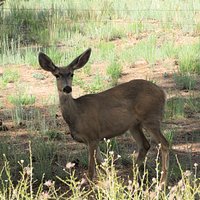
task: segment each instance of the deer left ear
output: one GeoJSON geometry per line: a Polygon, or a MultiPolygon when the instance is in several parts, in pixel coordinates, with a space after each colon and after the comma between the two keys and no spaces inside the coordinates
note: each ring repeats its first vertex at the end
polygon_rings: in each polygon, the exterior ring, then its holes
{"type": "Polygon", "coordinates": [[[38,60],[40,65],[42,68],[43,69],[46,71],[55,72],[57,68],[50,58],[45,54],[41,52],[40,52],[38,56],[38,60]]]}
{"type": "Polygon", "coordinates": [[[73,69],[74,70],[82,68],[88,61],[90,57],[91,53],[91,48],[88,49],[72,61],[69,65],[69,67],[73,69]]]}

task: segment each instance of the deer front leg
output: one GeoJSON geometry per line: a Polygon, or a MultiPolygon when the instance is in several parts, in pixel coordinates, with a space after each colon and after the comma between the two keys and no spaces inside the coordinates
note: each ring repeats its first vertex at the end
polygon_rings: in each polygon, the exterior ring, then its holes
{"type": "Polygon", "coordinates": [[[93,142],[88,144],[89,156],[89,160],[88,173],[89,179],[92,180],[94,175],[95,169],[95,159],[94,155],[95,157],[95,152],[96,152],[98,147],[98,143],[97,142],[93,142]]]}
{"type": "Polygon", "coordinates": [[[96,151],[96,155],[94,156],[96,156],[97,164],[99,165],[104,161],[101,155],[101,152],[99,146],[98,146],[96,151]]]}

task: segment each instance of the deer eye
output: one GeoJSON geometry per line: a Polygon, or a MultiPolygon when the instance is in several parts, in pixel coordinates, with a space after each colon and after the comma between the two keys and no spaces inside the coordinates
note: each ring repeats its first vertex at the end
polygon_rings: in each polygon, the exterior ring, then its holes
{"type": "Polygon", "coordinates": [[[69,72],[67,75],[67,77],[73,77],[73,73],[69,72]]]}
{"type": "Polygon", "coordinates": [[[57,74],[55,74],[56,79],[60,78],[61,77],[57,74]]]}

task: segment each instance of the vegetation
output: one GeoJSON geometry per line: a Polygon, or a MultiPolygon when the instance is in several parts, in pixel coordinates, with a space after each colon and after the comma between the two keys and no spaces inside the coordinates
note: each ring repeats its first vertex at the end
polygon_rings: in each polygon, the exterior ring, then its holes
{"type": "Polygon", "coordinates": [[[27,0],[0,0],[0,87],[1,91],[0,100],[0,199],[117,199],[176,199],[190,200],[199,198],[200,185],[198,163],[192,163],[193,156],[189,146],[191,142],[198,143],[200,134],[199,125],[193,124],[192,119],[199,120],[200,106],[199,82],[200,70],[200,17],[200,5],[199,0],[140,0],[115,1],[107,0],[74,1],[52,0],[39,1],[27,0]],[[58,110],[57,93],[55,86],[55,94],[47,89],[49,97],[43,97],[43,91],[40,91],[40,84],[45,84],[53,81],[39,69],[37,56],[39,51],[45,52],[57,65],[65,66],[88,47],[92,47],[92,54],[89,62],[83,69],[76,72],[74,76],[74,88],[79,88],[77,96],[87,93],[96,93],[118,84],[131,71],[129,79],[141,77],[142,72],[147,79],[160,84],[155,75],[160,69],[159,76],[162,82],[166,82],[167,102],[163,126],[163,131],[172,148],[177,138],[184,137],[188,145],[188,151],[185,157],[187,163],[177,160],[174,155],[170,155],[169,186],[165,191],[161,190],[158,183],[160,172],[159,160],[147,162],[142,173],[132,166],[132,152],[136,149],[126,141],[130,139],[128,133],[118,140],[114,139],[100,145],[106,161],[101,166],[104,172],[97,166],[97,173],[98,181],[90,182],[90,190],[84,185],[86,181],[82,178],[87,166],[87,150],[79,144],[69,144],[66,127],[58,110]],[[36,96],[35,91],[29,85],[33,80],[38,87],[39,96],[36,96]],[[127,172],[123,173],[124,168],[133,171],[134,177],[129,179],[127,172]],[[189,120],[191,131],[183,124],[189,120]],[[4,124],[9,125],[6,133],[2,128],[4,124]],[[145,65],[149,72],[143,71],[145,65]],[[179,137],[180,132],[186,134],[179,137]],[[27,72],[30,73],[27,82],[27,72]],[[115,155],[113,151],[121,156],[115,155]]]}
{"type": "MultiPolygon", "coordinates": [[[[85,177],[80,182],[76,177],[76,170],[74,169],[75,163],[67,163],[65,168],[62,169],[65,174],[65,178],[64,179],[58,176],[56,178],[64,184],[65,188],[60,194],[61,189],[57,189],[54,181],[50,179],[45,181],[41,173],[41,181],[35,192],[34,185],[37,183],[33,180],[37,173],[37,172],[42,173],[47,166],[51,166],[52,159],[48,159],[54,157],[55,149],[46,148],[42,143],[42,147],[38,150],[44,149],[44,153],[37,152],[38,159],[45,163],[38,163],[38,166],[33,165],[31,145],[29,143],[29,164],[25,164],[25,160],[20,160],[18,164],[20,172],[19,179],[20,180],[16,185],[13,181],[13,177],[11,176],[10,165],[4,154],[4,165],[0,174],[0,178],[2,185],[0,189],[0,195],[1,199],[45,199],[100,199],[125,199],[123,200],[132,199],[170,199],[179,198],[184,200],[189,199],[194,199],[199,198],[200,185],[198,183],[197,172],[198,164],[194,163],[194,172],[188,171],[183,171],[178,160],[179,169],[182,177],[178,184],[167,188],[167,190],[162,190],[159,184],[159,178],[158,176],[159,168],[158,155],[156,161],[156,176],[152,177],[152,181],[149,181],[150,175],[147,169],[144,166],[143,175],[141,175],[138,168],[133,168],[133,172],[134,178],[127,181],[124,181],[118,174],[115,163],[122,157],[119,155],[115,158],[113,151],[110,151],[111,146],[107,140],[107,149],[105,155],[105,161],[102,163],[101,168],[97,168],[98,183],[89,182],[90,186],[92,190],[86,188],[85,185],[87,181],[85,177]],[[40,156],[44,155],[48,156],[45,158],[40,156]],[[53,154],[49,154],[51,151],[53,154]]],[[[45,172],[47,172],[48,167],[45,172]]]]}

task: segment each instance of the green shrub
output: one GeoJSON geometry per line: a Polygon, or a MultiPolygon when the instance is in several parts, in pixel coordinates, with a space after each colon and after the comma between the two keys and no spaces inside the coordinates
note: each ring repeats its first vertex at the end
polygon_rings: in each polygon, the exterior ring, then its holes
{"type": "Polygon", "coordinates": [[[47,10],[39,11],[35,12],[35,10],[29,9],[20,8],[16,6],[17,7],[12,7],[11,9],[3,18],[0,25],[3,27],[3,31],[1,34],[0,39],[2,42],[3,38],[8,38],[9,41],[13,40],[14,41],[18,41],[19,38],[19,40],[22,45],[34,44],[39,43],[45,45],[49,44],[51,38],[50,37],[50,33],[49,29],[50,23],[50,19],[51,13],[47,10]]]}
{"type": "Polygon", "coordinates": [[[116,85],[118,80],[120,77],[122,72],[122,68],[120,64],[115,62],[111,63],[107,68],[107,73],[108,75],[111,79],[112,85],[116,85]]]}
{"type": "Polygon", "coordinates": [[[23,94],[19,94],[11,95],[8,96],[8,101],[14,105],[17,106],[27,105],[31,105],[35,103],[36,97],[33,95],[28,94],[24,93],[23,94]]]}
{"type": "Polygon", "coordinates": [[[195,77],[189,74],[174,74],[174,78],[175,82],[180,89],[186,89],[190,90],[195,88],[196,84],[196,82],[195,77]]]}
{"type": "Polygon", "coordinates": [[[6,87],[7,84],[9,83],[13,83],[18,81],[20,77],[19,72],[16,70],[11,69],[7,68],[5,68],[3,74],[0,78],[0,82],[1,86],[6,87]]]}
{"type": "Polygon", "coordinates": [[[187,45],[182,46],[178,55],[178,59],[179,69],[181,73],[195,73],[200,74],[200,53],[199,55],[200,49],[200,45],[198,42],[197,44],[187,45]]]}

